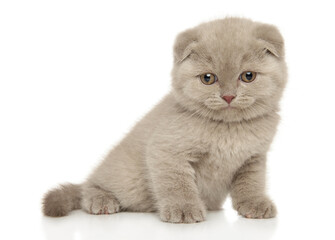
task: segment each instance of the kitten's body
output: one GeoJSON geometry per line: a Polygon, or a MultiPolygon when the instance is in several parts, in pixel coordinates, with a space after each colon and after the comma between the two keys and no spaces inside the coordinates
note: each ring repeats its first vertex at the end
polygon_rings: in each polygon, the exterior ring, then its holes
{"type": "MultiPolygon", "coordinates": [[[[167,96],[133,128],[131,132],[114,148],[83,185],[66,185],[61,189],[52,190],[44,199],[44,214],[52,216],[66,215],[71,209],[82,208],[88,212],[96,214],[117,212],[121,210],[130,211],[159,211],[162,220],[172,222],[195,222],[204,220],[206,209],[211,210],[220,209],[226,196],[231,193],[234,207],[244,216],[258,218],[274,217],[276,213],[275,207],[265,194],[265,166],[266,154],[275,133],[279,118],[277,114],[278,102],[286,81],[286,72],[285,63],[282,57],[282,44],[279,48],[271,39],[272,46],[260,48],[254,41],[243,49],[243,44],[226,38],[226,34],[220,39],[214,36],[213,41],[217,46],[201,45],[203,39],[198,33],[206,29],[217,34],[226,33],[235,38],[241,38],[251,31],[260,31],[256,28],[263,25],[240,19],[225,19],[201,25],[197,28],[186,31],[178,37],[175,47],[175,64],[173,74],[173,92],[167,96]],[[250,49],[257,53],[258,58],[248,61],[248,67],[257,68],[261,79],[253,84],[253,88],[235,82],[234,77],[229,76],[227,69],[232,70],[246,58],[250,59],[250,49]],[[212,86],[201,85],[193,72],[214,72],[230,79],[212,86]],[[230,108],[220,97],[219,93],[228,93],[237,95],[230,108]],[[281,80],[273,85],[262,81],[279,78],[278,71],[284,72],[281,80]],[[223,60],[218,49],[228,55],[223,60]],[[229,48],[220,48],[220,40],[224,46],[229,48]],[[251,97],[251,93],[255,93],[256,97],[251,97]],[[257,30],[246,28],[252,26],[257,30]],[[269,93],[258,93],[265,90],[269,93]]],[[[277,35],[277,30],[272,26],[264,25],[273,32],[270,36],[277,35]]],[[[280,39],[276,39],[275,43],[282,41],[279,34],[280,39]]],[[[241,71],[237,68],[236,72],[230,71],[235,74],[241,71]]]]}

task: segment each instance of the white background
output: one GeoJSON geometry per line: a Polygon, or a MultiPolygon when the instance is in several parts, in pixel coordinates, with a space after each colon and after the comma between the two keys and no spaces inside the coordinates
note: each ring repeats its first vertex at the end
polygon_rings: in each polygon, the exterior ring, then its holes
{"type": "Polygon", "coordinates": [[[335,135],[334,99],[335,79],[334,65],[335,47],[334,27],[335,16],[331,1],[209,1],[73,1],[69,0],[47,1],[31,1],[1,0],[0,6],[0,173],[1,239],[200,239],[335,239],[334,229],[335,199],[334,195],[335,171],[334,143],[335,135]],[[279,214],[275,220],[249,220],[238,217],[228,200],[221,211],[209,213],[207,221],[199,224],[181,225],[162,223],[156,214],[140,213],[121,213],[109,216],[92,216],[79,211],[72,212],[70,216],[56,219],[43,217],[40,210],[42,195],[50,188],[64,182],[81,183],[113,145],[117,143],[142,116],[169,91],[172,60],[172,47],[176,34],[199,23],[227,16],[241,16],[277,25],[285,38],[289,76],[289,82],[282,101],[282,120],[276,137],[269,154],[268,175],[269,193],[278,206],[279,214]]]}

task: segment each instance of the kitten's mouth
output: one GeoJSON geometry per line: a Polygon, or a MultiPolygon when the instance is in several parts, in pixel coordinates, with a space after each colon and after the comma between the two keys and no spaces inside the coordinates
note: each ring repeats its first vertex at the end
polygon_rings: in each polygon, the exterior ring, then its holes
{"type": "Polygon", "coordinates": [[[221,108],[224,110],[236,109],[236,107],[233,107],[229,105],[228,106],[221,108]]]}

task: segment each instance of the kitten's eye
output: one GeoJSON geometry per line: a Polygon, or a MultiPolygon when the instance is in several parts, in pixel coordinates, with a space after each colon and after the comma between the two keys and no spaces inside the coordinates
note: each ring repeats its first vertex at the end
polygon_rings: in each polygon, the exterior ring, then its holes
{"type": "Polygon", "coordinates": [[[245,71],[247,72],[244,72],[241,74],[239,78],[244,82],[249,83],[255,80],[257,73],[255,72],[249,71],[245,71]]]}
{"type": "Polygon", "coordinates": [[[208,85],[210,85],[217,81],[217,76],[211,73],[206,73],[201,75],[200,74],[200,78],[203,84],[208,85]]]}

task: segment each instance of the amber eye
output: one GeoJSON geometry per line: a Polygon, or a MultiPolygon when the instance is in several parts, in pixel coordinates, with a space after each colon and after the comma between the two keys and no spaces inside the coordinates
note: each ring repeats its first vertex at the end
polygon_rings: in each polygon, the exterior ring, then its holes
{"type": "Polygon", "coordinates": [[[246,71],[242,73],[239,78],[244,82],[249,83],[255,80],[257,73],[255,72],[250,71],[246,71]]]}
{"type": "Polygon", "coordinates": [[[208,85],[210,85],[217,81],[217,76],[211,73],[206,73],[201,75],[200,74],[200,78],[203,84],[208,85]]]}

